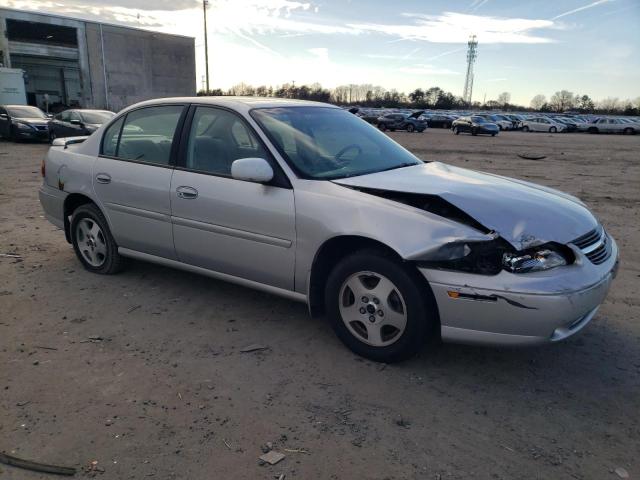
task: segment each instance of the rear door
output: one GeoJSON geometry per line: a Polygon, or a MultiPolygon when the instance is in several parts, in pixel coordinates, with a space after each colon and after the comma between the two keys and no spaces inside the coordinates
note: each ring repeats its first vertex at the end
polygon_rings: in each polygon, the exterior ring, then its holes
{"type": "Polygon", "coordinates": [[[284,174],[244,119],[234,112],[215,107],[198,106],[192,108],[183,133],[180,158],[171,182],[171,206],[175,248],[180,261],[230,275],[286,289],[293,290],[295,253],[295,215],[293,191],[284,174]],[[268,160],[276,173],[273,183],[263,184],[237,180],[231,177],[231,165],[235,159],[258,157],[268,160]]]}
{"type": "Polygon", "coordinates": [[[114,237],[119,246],[144,253],[171,259],[176,259],[171,222],[170,193],[171,180],[178,142],[179,130],[186,107],[182,105],[161,105],[141,108],[131,111],[110,125],[103,136],[101,154],[94,165],[94,189],[109,219],[114,237]]]}

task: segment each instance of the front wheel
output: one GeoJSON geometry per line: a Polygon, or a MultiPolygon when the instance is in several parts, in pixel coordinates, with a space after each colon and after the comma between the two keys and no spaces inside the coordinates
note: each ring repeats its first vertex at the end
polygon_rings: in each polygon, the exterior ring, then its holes
{"type": "Polygon", "coordinates": [[[528,132],[530,131],[530,127],[525,125],[525,126],[522,127],[522,131],[524,132],[528,132]]]}
{"type": "Polygon", "coordinates": [[[633,128],[625,128],[623,132],[623,134],[628,135],[634,134],[635,132],[633,128]]]}
{"type": "Polygon", "coordinates": [[[555,133],[557,132],[557,128],[553,126],[551,128],[550,126],[549,132],[551,133],[555,133]]]}
{"type": "Polygon", "coordinates": [[[473,128],[471,132],[472,135],[475,136],[479,133],[478,132],[476,128],[473,128]]]}
{"type": "Polygon", "coordinates": [[[453,133],[457,135],[459,135],[460,131],[457,127],[453,127],[453,133]]]}
{"type": "Polygon", "coordinates": [[[407,132],[411,133],[415,131],[415,128],[413,124],[408,124],[406,128],[407,132]]]}
{"type": "Polygon", "coordinates": [[[325,302],[330,323],[340,340],[356,354],[378,362],[391,363],[407,359],[419,352],[428,339],[437,337],[436,327],[439,323],[436,304],[428,285],[416,272],[380,252],[373,250],[363,250],[347,257],[335,266],[328,279],[325,292],[325,302]]]}
{"type": "Polygon", "coordinates": [[[85,204],[77,208],[73,213],[70,227],[71,237],[75,253],[80,261],[86,269],[92,272],[102,274],[111,274],[116,273],[124,267],[125,259],[119,255],[117,245],[109,229],[107,221],[101,211],[94,204],[85,204]]]}

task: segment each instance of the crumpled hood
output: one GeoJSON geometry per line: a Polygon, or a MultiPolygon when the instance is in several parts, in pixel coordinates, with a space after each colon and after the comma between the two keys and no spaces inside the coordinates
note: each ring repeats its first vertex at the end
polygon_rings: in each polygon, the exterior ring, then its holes
{"type": "Polygon", "coordinates": [[[494,231],[519,250],[552,241],[565,244],[595,228],[598,222],[585,206],[576,198],[556,190],[527,182],[456,167],[438,162],[434,162],[334,181],[339,184],[346,186],[407,193],[437,195],[460,209],[487,228],[494,231]]]}

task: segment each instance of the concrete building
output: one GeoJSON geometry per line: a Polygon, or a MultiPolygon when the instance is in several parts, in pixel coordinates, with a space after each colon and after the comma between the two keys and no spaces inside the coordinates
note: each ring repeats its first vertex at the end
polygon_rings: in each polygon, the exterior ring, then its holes
{"type": "Polygon", "coordinates": [[[103,109],[115,111],[142,100],[171,96],[192,96],[196,91],[195,56],[194,38],[155,32],[46,14],[0,8],[0,65],[24,70],[28,103],[44,108],[47,100],[53,111],[72,106],[103,109]]]}

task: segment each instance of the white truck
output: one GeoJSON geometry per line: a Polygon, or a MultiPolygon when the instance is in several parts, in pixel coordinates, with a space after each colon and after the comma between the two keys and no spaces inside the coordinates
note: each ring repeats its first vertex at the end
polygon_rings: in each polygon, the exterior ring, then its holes
{"type": "Polygon", "coordinates": [[[24,76],[24,71],[21,69],[16,69],[0,67],[0,105],[26,105],[27,103],[24,76]]]}

